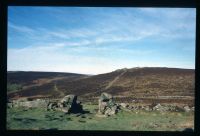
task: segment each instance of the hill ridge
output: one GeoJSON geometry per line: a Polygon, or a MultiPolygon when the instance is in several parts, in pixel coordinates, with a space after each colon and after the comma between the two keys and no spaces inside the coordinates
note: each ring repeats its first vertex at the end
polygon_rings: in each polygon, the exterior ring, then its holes
{"type": "Polygon", "coordinates": [[[104,90],[106,90],[112,86],[117,80],[119,80],[120,77],[124,75],[127,71],[127,69],[125,69],[122,73],[117,76],[110,82],[108,84],[105,88],[104,90]]]}
{"type": "Polygon", "coordinates": [[[60,91],[62,91],[62,95],[73,94],[78,95],[82,98],[89,100],[93,98],[97,98],[103,91],[110,93],[115,96],[129,97],[131,101],[131,99],[136,98],[160,98],[156,96],[166,97],[167,98],[173,96],[181,96],[185,97],[188,96],[194,97],[194,82],[195,70],[191,69],[165,68],[156,67],[152,68],[148,67],[149,68],[141,68],[121,69],[108,73],[90,76],[82,75],[74,74],[76,75],[67,74],[63,75],[57,74],[52,74],[48,77],[43,78],[40,74],[36,75],[33,73],[28,73],[28,76],[19,73],[8,73],[8,83],[23,83],[23,89],[20,91],[8,93],[8,98],[23,97],[43,96],[56,97],[61,97],[61,92],[55,91],[55,82],[56,84],[56,88],[60,91]],[[40,83],[46,83],[39,86],[33,81],[37,81],[40,83]],[[29,77],[30,79],[31,80],[24,78],[23,77],[29,77]],[[28,88],[31,84],[33,87],[28,88]],[[50,80],[51,82],[46,82],[50,80]],[[31,78],[29,76],[33,76],[31,78]]]}

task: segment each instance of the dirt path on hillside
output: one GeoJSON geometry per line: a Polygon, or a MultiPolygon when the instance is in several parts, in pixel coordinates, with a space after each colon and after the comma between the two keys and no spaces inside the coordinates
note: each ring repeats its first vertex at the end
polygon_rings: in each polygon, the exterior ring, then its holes
{"type": "Polygon", "coordinates": [[[62,91],[58,89],[57,84],[57,82],[55,82],[54,86],[54,90],[59,93],[59,96],[65,96],[65,95],[62,91]]]}
{"type": "Polygon", "coordinates": [[[106,86],[104,90],[106,90],[110,88],[117,80],[119,80],[120,77],[124,75],[127,71],[128,70],[124,70],[120,75],[116,76],[113,80],[109,82],[107,86],[106,86]]]}
{"type": "Polygon", "coordinates": [[[45,78],[43,78],[35,80],[36,83],[31,85],[25,86],[24,85],[23,90],[28,89],[34,87],[38,87],[43,85],[46,84],[59,80],[61,80],[69,78],[70,77],[56,77],[51,79],[45,78]]]}
{"type": "MultiPolygon", "coordinates": [[[[119,80],[120,77],[124,75],[127,71],[126,68],[122,73],[117,76],[111,81],[109,82],[107,86],[103,89],[100,91],[103,91],[109,88],[118,80],[119,80]]],[[[99,92],[99,90],[97,91],[85,94],[85,96],[89,96],[95,93],[99,92]]],[[[97,98],[99,98],[98,96],[97,98]]]]}
{"type": "Polygon", "coordinates": [[[63,77],[57,77],[49,79],[47,78],[41,78],[34,81],[33,80],[34,83],[29,85],[23,86],[23,88],[24,89],[15,91],[9,92],[6,93],[8,94],[16,93],[27,89],[29,89],[35,87],[39,87],[46,84],[58,81],[58,80],[62,80],[72,78],[70,76],[66,77],[65,76],[63,77]]]}

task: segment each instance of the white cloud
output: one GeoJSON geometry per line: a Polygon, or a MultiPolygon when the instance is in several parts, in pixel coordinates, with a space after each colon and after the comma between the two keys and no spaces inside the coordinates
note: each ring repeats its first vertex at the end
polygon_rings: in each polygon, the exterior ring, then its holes
{"type": "Polygon", "coordinates": [[[88,74],[94,74],[105,73],[116,70],[116,69],[126,67],[129,65],[131,66],[129,67],[133,67],[132,62],[131,63],[127,60],[123,60],[118,58],[110,59],[103,56],[102,57],[88,56],[79,55],[80,52],[100,52],[118,52],[123,54],[142,55],[147,55],[153,52],[149,51],[144,51],[136,50],[132,51],[124,49],[112,48],[100,47],[94,48],[96,47],[86,47],[82,46],[77,48],[73,48],[71,49],[67,52],[65,52],[65,43],[58,43],[52,46],[48,45],[44,46],[31,46],[21,49],[8,49],[8,70],[11,71],[19,70],[30,71],[49,71],[66,72],[70,72],[88,74]],[[70,53],[68,52],[72,52],[72,54],[70,53]]]}
{"type": "MultiPolygon", "coordinates": [[[[100,72],[99,70],[100,68],[101,63],[105,63],[106,60],[102,58],[89,57],[83,56],[85,57],[81,57],[77,55],[72,55],[59,52],[62,46],[47,46],[49,47],[43,46],[39,46],[41,47],[29,47],[22,49],[8,49],[8,70],[18,70],[33,71],[37,70],[42,71],[58,71],[67,72],[86,73],[90,73],[88,74],[100,72]]],[[[101,72],[105,72],[103,68],[101,72]]]]}
{"type": "MultiPolygon", "coordinates": [[[[44,71],[65,72],[69,72],[87,74],[97,74],[110,72],[120,68],[128,67],[126,68],[141,67],[170,67],[189,68],[193,68],[191,62],[183,61],[179,61],[177,64],[177,61],[169,61],[158,62],[151,60],[144,60],[134,59],[134,56],[141,56],[150,55],[155,52],[152,50],[132,50],[116,48],[112,51],[117,52],[123,54],[132,54],[132,59],[126,59],[114,58],[110,59],[105,57],[85,56],[75,55],[65,52],[61,52],[64,48],[64,44],[60,43],[55,46],[48,46],[28,47],[21,49],[8,49],[8,70],[11,71],[19,70],[30,71],[44,71]]],[[[86,52],[94,51],[94,49],[98,50],[102,50],[104,52],[112,52],[107,48],[103,47],[103,48],[99,47],[97,48],[82,47],[70,50],[76,54],[76,52],[86,50],[86,52]]]]}
{"type": "MultiPolygon", "coordinates": [[[[194,33],[191,31],[195,30],[195,26],[189,22],[185,21],[186,17],[191,18],[192,13],[191,11],[185,12],[180,12],[183,10],[177,9],[170,10],[166,9],[142,8],[138,10],[143,12],[151,17],[156,17],[158,16],[160,20],[156,21],[161,23],[159,24],[154,24],[155,21],[151,22],[146,22],[145,18],[139,17],[136,19],[134,19],[134,15],[124,9],[122,14],[112,16],[106,20],[102,20],[97,23],[95,28],[90,26],[76,29],[77,28],[69,29],[61,28],[53,29],[49,29],[39,28],[33,29],[29,27],[25,26],[20,26],[9,22],[9,27],[16,30],[20,32],[26,33],[30,35],[28,38],[33,39],[37,41],[43,41],[47,42],[53,38],[55,39],[62,40],[62,42],[66,42],[70,43],[71,41],[71,46],[91,45],[95,45],[105,43],[109,44],[113,42],[126,42],[142,40],[150,36],[156,36],[163,39],[168,38],[168,40],[172,39],[189,38],[194,38],[194,33]],[[75,39],[80,39],[76,42],[72,41],[73,37],[75,39]],[[179,16],[184,16],[180,19],[175,19],[179,16]],[[163,19],[166,17],[166,20],[163,19]],[[187,33],[185,32],[187,29],[187,33]]],[[[59,12],[62,10],[58,10],[59,12]]]]}
{"type": "Polygon", "coordinates": [[[27,33],[32,35],[35,31],[35,30],[26,26],[22,26],[14,24],[10,22],[8,22],[8,28],[10,28],[20,32],[27,33]]]}
{"type": "MultiPolygon", "coordinates": [[[[93,24],[94,25],[79,28],[73,27],[69,29],[65,28],[58,28],[54,27],[49,29],[36,27],[34,29],[25,25],[19,25],[9,22],[8,27],[25,35],[28,39],[35,40],[28,45],[28,47],[20,49],[16,49],[8,48],[8,70],[34,70],[71,72],[93,74],[109,72],[119,68],[127,67],[160,66],[167,66],[171,67],[175,66],[180,67],[184,67],[193,66],[188,62],[166,62],[164,63],[160,62],[144,61],[136,60],[132,61],[121,60],[117,58],[111,58],[99,57],[84,55],[79,54],[88,52],[88,54],[96,52],[102,53],[107,52],[109,53],[116,52],[123,54],[128,54],[131,56],[137,56],[141,55],[146,57],[156,52],[156,50],[150,50],[152,49],[144,50],[140,49],[130,50],[123,48],[110,47],[118,43],[125,46],[129,41],[134,47],[134,42],[142,41],[149,37],[154,38],[154,40],[160,39],[165,41],[186,39],[189,38],[194,38],[195,22],[193,16],[195,15],[190,11],[183,12],[180,9],[171,11],[162,9],[160,10],[149,8],[143,8],[138,10],[144,14],[144,15],[137,14],[137,12],[130,12],[131,9],[125,9],[119,14],[114,14],[109,16],[105,15],[105,11],[102,12],[106,17],[93,24]],[[148,22],[146,16],[153,20],[148,22]],[[188,20],[192,18],[189,22],[188,20]]],[[[64,13],[60,9],[55,11],[64,13]]],[[[24,38],[25,37],[21,37],[23,42],[24,38]]],[[[190,48],[185,47],[188,51],[190,48]]]]}

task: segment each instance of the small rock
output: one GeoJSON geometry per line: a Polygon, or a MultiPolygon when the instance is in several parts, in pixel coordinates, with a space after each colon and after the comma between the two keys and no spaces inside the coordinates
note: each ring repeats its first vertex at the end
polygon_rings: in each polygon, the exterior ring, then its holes
{"type": "Polygon", "coordinates": [[[189,112],[191,109],[190,110],[189,106],[185,106],[183,107],[185,111],[185,112],[189,112]]]}
{"type": "Polygon", "coordinates": [[[124,103],[120,103],[120,106],[124,107],[122,108],[127,108],[128,106],[128,104],[124,103]]]}

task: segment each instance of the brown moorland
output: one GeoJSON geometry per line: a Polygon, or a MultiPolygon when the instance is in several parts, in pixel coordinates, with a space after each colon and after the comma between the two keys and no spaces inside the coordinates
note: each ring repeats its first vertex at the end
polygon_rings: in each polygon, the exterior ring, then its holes
{"type": "Polygon", "coordinates": [[[7,81],[10,84],[21,84],[23,89],[11,92],[8,92],[8,98],[11,99],[23,97],[35,97],[39,96],[45,98],[47,97],[52,98],[60,98],[68,94],[73,94],[78,95],[81,100],[86,101],[92,101],[96,100],[99,96],[101,92],[107,92],[112,94],[115,98],[115,100],[125,102],[130,102],[134,101],[136,102],[151,103],[155,102],[164,103],[185,103],[193,106],[194,100],[195,72],[195,70],[193,69],[165,68],[163,67],[144,67],[142,68],[120,69],[112,72],[103,74],[95,75],[85,75],[70,73],[43,72],[8,72],[8,76],[7,81]]]}

